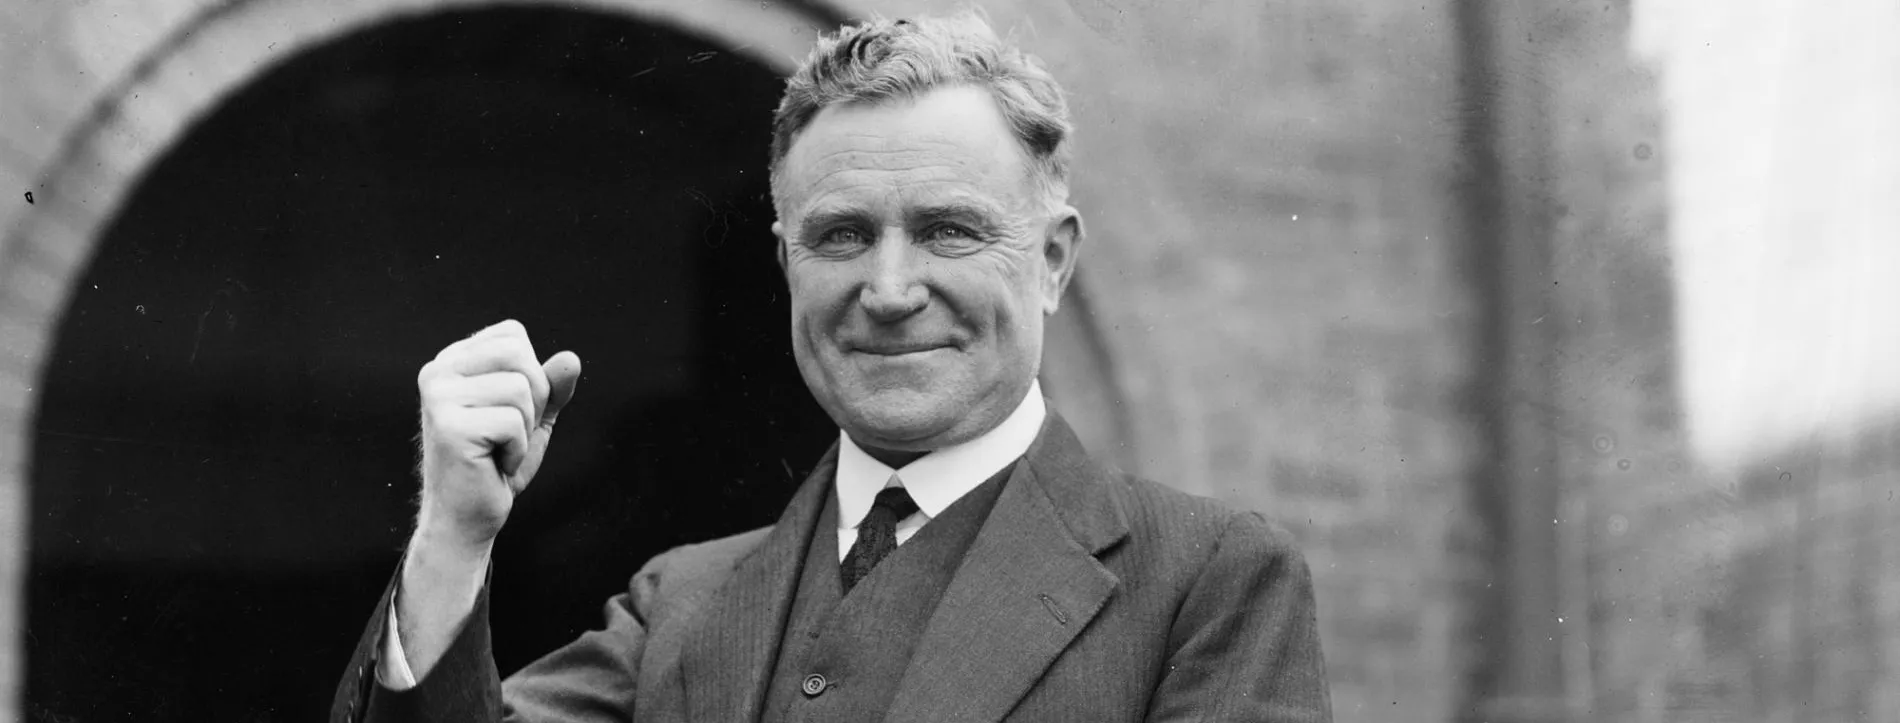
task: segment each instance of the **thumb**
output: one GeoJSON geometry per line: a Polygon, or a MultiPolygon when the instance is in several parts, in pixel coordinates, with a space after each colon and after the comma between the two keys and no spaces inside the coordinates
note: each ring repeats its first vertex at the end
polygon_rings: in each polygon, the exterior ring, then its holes
{"type": "Polygon", "coordinates": [[[559,413],[573,397],[581,371],[581,362],[578,356],[570,351],[563,351],[552,356],[542,367],[549,383],[549,396],[539,423],[541,427],[550,427],[554,425],[559,413]]]}

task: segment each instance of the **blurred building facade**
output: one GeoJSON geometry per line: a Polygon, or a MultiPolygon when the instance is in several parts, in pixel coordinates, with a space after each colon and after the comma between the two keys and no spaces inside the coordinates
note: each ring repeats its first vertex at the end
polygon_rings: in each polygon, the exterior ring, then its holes
{"type": "MultiPolygon", "coordinates": [[[[1069,90],[1079,132],[1075,200],[1089,221],[1079,288],[1053,341],[1045,383],[1094,448],[1134,472],[1265,512],[1299,537],[1314,573],[1339,721],[1892,720],[1900,581],[1885,550],[1899,460],[1893,428],[1868,421],[1845,439],[1779,440],[1724,467],[1696,454],[1684,375],[1678,259],[1670,240],[1672,137],[1662,55],[1632,52],[1635,10],[1626,2],[1197,2],[984,2],[993,22],[1045,59],[1069,90]]],[[[99,0],[0,6],[0,77],[11,78],[0,120],[0,188],[15,189],[0,217],[0,579],[56,604],[71,580],[50,573],[111,560],[115,568],[274,570],[361,578],[329,597],[332,650],[273,651],[259,663],[288,693],[225,692],[218,711],[260,720],[307,718],[328,687],[403,538],[404,479],[358,510],[334,480],[273,475],[222,513],[253,520],[185,545],[160,526],[114,533],[126,504],[177,521],[204,514],[162,500],[207,493],[203,476],[123,482],[150,487],[133,503],[106,484],[125,441],[47,437],[126,403],[109,395],[70,410],[39,408],[44,383],[83,349],[75,309],[132,318],[135,298],[89,296],[83,280],[109,270],[129,213],[172,203],[141,184],[220,173],[220,163],[176,160],[197,128],[229,116],[244,89],[362,67],[395,23],[479,23],[481,13],[524,8],[590,17],[574,46],[648,42],[637,28],[663,28],[688,40],[654,41],[653,76],[719,81],[751,99],[802,55],[814,32],[871,12],[895,15],[957,8],[938,2],[597,2],[99,0]],[[111,545],[59,534],[73,528],[136,539],[111,545]],[[300,500],[306,521],[287,520],[285,499],[300,500]]],[[[55,650],[22,595],[0,601],[0,719],[80,714],[61,687],[106,692],[177,680],[55,650]],[[124,680],[72,682],[106,670],[124,680]]],[[[183,353],[197,359],[207,313],[269,315],[227,278],[184,280],[182,263],[171,275],[127,270],[116,278],[135,288],[187,283],[202,298],[140,353],[161,382],[183,353]]],[[[406,425],[407,352],[338,359],[363,379],[355,409],[406,425]]],[[[121,614],[153,623],[90,643],[153,657],[186,633],[140,633],[188,613],[86,600],[93,608],[62,631],[121,614]]],[[[343,314],[313,316],[291,316],[314,351],[366,325],[343,314]]],[[[302,260],[342,283],[378,252],[342,244],[302,260]]],[[[586,554],[610,536],[561,537],[562,512],[539,520],[541,550],[586,554]]],[[[224,615],[281,616],[299,610],[291,602],[210,600],[224,615]]],[[[677,173],[673,157],[631,189],[714,182],[677,173]]],[[[577,457],[614,440],[563,421],[577,457]]],[[[754,189],[738,182],[700,202],[739,208],[754,189]]],[[[617,314],[663,319],[654,298],[628,298],[617,314]]],[[[708,97],[633,100],[669,114],[708,97]]],[[[756,237],[689,264],[766,248],[756,237]]],[[[237,464],[230,450],[202,450],[207,460],[237,464]]],[[[672,220],[704,238],[707,220],[672,220]]],[[[547,551],[509,564],[553,565],[547,551]]],[[[232,369],[254,358],[233,341],[232,369]]]]}

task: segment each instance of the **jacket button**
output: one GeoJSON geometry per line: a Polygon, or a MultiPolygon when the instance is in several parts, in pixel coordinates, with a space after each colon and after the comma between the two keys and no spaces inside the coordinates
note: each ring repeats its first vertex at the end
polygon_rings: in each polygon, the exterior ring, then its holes
{"type": "Polygon", "coordinates": [[[823,693],[830,684],[824,676],[817,674],[811,674],[804,678],[802,685],[802,692],[808,697],[815,697],[823,693]]]}

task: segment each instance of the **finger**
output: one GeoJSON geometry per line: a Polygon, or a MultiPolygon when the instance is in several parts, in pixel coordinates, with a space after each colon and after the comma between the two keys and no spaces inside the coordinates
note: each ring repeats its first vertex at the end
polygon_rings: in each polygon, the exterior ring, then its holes
{"type": "Polygon", "coordinates": [[[498,471],[505,475],[513,476],[525,458],[528,440],[527,431],[517,410],[508,407],[457,408],[452,414],[441,414],[436,423],[443,432],[456,438],[475,440],[487,447],[486,456],[492,459],[498,471]]]}
{"type": "Polygon", "coordinates": [[[519,411],[524,425],[531,427],[539,421],[535,414],[531,383],[525,375],[515,372],[495,372],[473,376],[450,375],[433,381],[428,392],[429,403],[463,407],[507,407],[519,411]]]}
{"type": "Polygon", "coordinates": [[[530,343],[521,336],[483,340],[475,343],[456,356],[443,361],[450,371],[466,376],[498,372],[514,372],[524,375],[530,383],[534,408],[534,419],[540,419],[541,410],[545,407],[549,388],[546,374],[536,357],[530,343]]]}
{"type": "Polygon", "coordinates": [[[528,335],[524,324],[514,319],[507,319],[482,329],[471,335],[470,339],[481,339],[503,337],[521,337],[525,339],[528,335]]]}
{"type": "Polygon", "coordinates": [[[527,333],[524,325],[517,321],[510,319],[483,328],[470,335],[447,346],[438,353],[437,359],[444,359],[457,354],[474,344],[496,338],[515,337],[527,338],[527,333]]]}
{"type": "Polygon", "coordinates": [[[554,355],[542,367],[549,384],[549,394],[545,408],[539,419],[539,424],[544,427],[553,427],[559,414],[573,397],[581,371],[581,362],[579,356],[570,351],[564,351],[554,355]]]}
{"type": "Polygon", "coordinates": [[[535,359],[532,344],[524,337],[496,337],[484,339],[468,339],[458,353],[444,356],[441,361],[452,371],[459,374],[470,375],[500,371],[513,371],[526,373],[522,366],[540,367],[535,359]]]}

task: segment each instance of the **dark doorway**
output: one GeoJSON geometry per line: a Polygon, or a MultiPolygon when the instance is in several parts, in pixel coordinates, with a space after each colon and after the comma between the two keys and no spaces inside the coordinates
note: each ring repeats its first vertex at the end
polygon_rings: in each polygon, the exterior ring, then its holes
{"type": "Polygon", "coordinates": [[[364,621],[397,562],[412,514],[416,370],[442,346],[504,317],[524,321],[542,355],[573,348],[587,367],[541,476],[521,500],[498,548],[494,588],[497,654],[504,674],[598,622],[600,606],[645,558],[670,546],[768,524],[836,433],[801,383],[790,357],[784,284],[772,259],[765,166],[769,116],[782,82],[768,70],[709,42],[624,18],[568,11],[509,9],[434,15],[373,28],[299,56],[228,98],[149,171],[107,232],[63,319],[42,384],[33,455],[26,701],[29,720],[313,720],[321,717],[364,621]]]}

